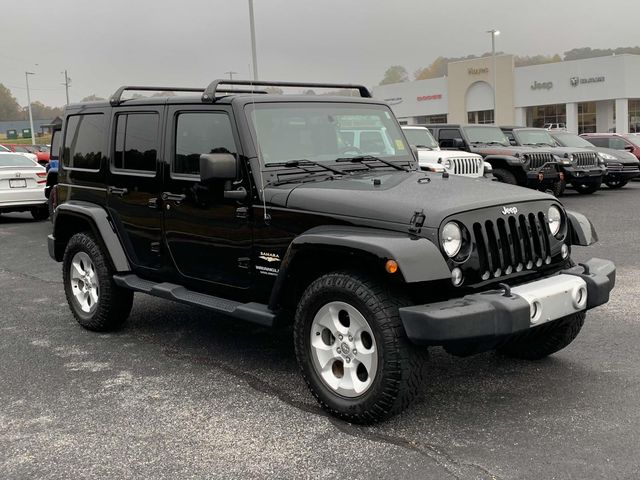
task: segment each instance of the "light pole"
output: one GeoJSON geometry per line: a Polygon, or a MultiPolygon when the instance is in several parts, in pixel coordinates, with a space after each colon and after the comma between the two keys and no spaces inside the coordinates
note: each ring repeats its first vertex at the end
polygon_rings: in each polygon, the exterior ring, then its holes
{"type": "Polygon", "coordinates": [[[63,73],[65,78],[65,82],[61,85],[64,85],[65,86],[66,94],[66,102],[67,106],[70,102],[69,101],[69,87],[71,79],[68,76],[67,71],[66,69],[63,73]]]}
{"type": "Polygon", "coordinates": [[[250,23],[251,43],[252,53],[253,75],[253,80],[258,80],[258,71],[257,60],[256,47],[255,28],[254,17],[253,4],[253,0],[249,0],[249,11],[250,23]]]}
{"type": "Polygon", "coordinates": [[[25,74],[27,94],[28,104],[28,109],[30,125],[31,133],[31,139],[32,145],[35,145],[35,136],[32,111],[31,105],[29,85],[28,78],[29,75],[34,75],[34,73],[26,71],[25,74]]]}
{"type": "Polygon", "coordinates": [[[496,95],[497,85],[496,59],[495,46],[495,37],[499,35],[500,31],[496,29],[491,29],[486,32],[491,34],[492,54],[492,59],[493,81],[493,93],[494,119],[494,123],[496,123],[497,113],[496,95]]]}
{"type": "Polygon", "coordinates": [[[233,80],[233,75],[239,74],[237,73],[239,72],[231,71],[226,71],[228,72],[224,72],[224,73],[229,75],[230,80],[233,80]]]}

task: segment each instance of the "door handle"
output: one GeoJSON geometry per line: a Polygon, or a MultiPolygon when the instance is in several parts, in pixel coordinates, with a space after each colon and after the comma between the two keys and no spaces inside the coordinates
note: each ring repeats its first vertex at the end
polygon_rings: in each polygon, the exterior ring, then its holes
{"type": "Polygon", "coordinates": [[[116,195],[120,197],[122,197],[128,193],[128,190],[125,188],[111,187],[110,186],[108,190],[110,194],[116,195]]]}
{"type": "Polygon", "coordinates": [[[147,203],[147,205],[149,208],[156,209],[159,207],[158,200],[158,198],[157,198],[153,197],[155,198],[150,198],[147,203]]]}
{"type": "Polygon", "coordinates": [[[165,201],[172,201],[178,204],[179,204],[186,198],[186,194],[175,194],[168,192],[163,192],[162,195],[162,199],[165,201]]]}

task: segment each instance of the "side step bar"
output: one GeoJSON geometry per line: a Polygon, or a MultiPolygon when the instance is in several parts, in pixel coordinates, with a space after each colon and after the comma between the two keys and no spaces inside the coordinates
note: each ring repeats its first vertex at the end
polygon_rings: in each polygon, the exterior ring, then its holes
{"type": "Polygon", "coordinates": [[[246,303],[237,302],[189,290],[182,286],[170,283],[157,283],[143,279],[134,274],[120,274],[113,276],[114,281],[118,286],[165,299],[201,307],[236,318],[269,327],[274,323],[275,315],[266,305],[254,302],[246,303]]]}

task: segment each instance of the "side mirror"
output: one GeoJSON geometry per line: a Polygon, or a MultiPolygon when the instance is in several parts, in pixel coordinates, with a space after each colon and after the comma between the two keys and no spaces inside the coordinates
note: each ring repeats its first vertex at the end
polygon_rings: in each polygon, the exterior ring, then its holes
{"type": "Polygon", "coordinates": [[[453,147],[458,149],[466,147],[465,146],[465,144],[462,138],[454,138],[453,141],[453,147]]]}
{"type": "Polygon", "coordinates": [[[634,152],[634,147],[632,146],[625,146],[625,150],[630,152],[634,152]]]}
{"type": "Polygon", "coordinates": [[[50,155],[50,160],[59,160],[59,155],[61,144],[62,137],[61,130],[57,129],[52,132],[51,144],[50,155]]]}
{"type": "Polygon", "coordinates": [[[200,155],[200,177],[202,181],[217,180],[231,180],[237,178],[238,162],[235,156],[229,153],[215,153],[213,154],[204,154],[200,155]]]}
{"type": "Polygon", "coordinates": [[[509,139],[509,142],[511,146],[517,146],[517,143],[515,139],[509,139]]]}

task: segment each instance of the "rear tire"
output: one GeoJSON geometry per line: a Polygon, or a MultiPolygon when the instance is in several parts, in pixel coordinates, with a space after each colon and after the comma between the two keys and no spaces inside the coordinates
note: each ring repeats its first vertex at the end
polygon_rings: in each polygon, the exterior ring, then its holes
{"type": "Polygon", "coordinates": [[[592,183],[581,184],[577,182],[573,183],[572,184],[574,188],[578,193],[583,194],[592,194],[598,190],[601,186],[601,180],[596,182],[592,183]]]}
{"type": "Polygon", "coordinates": [[[39,221],[46,220],[49,216],[49,211],[47,206],[42,206],[44,207],[39,207],[31,209],[30,213],[35,220],[39,221]]]}
{"type": "Polygon", "coordinates": [[[493,174],[498,180],[500,182],[512,185],[518,185],[517,179],[513,173],[508,170],[500,168],[493,169],[493,174]]]}
{"type": "Polygon", "coordinates": [[[616,180],[612,181],[606,181],[605,184],[611,189],[618,189],[622,188],[627,185],[628,181],[629,180],[622,180],[614,181],[616,180]]]}
{"type": "Polygon", "coordinates": [[[523,333],[517,334],[508,339],[505,344],[497,349],[498,353],[509,357],[530,360],[536,360],[541,359],[559,351],[567,346],[577,337],[584,323],[586,315],[585,312],[580,312],[567,316],[549,323],[534,327],[523,333]]]}
{"type": "Polygon", "coordinates": [[[305,381],[321,406],[331,414],[353,423],[369,424],[380,421],[404,410],[418,393],[423,375],[423,363],[428,351],[412,346],[407,338],[397,309],[407,303],[374,280],[351,272],[335,272],[323,276],[311,283],[302,296],[295,315],[294,336],[296,356],[305,381]]]}
{"type": "Polygon", "coordinates": [[[128,317],[133,303],[133,292],[117,286],[113,280],[113,272],[101,247],[90,233],[82,232],[72,236],[65,249],[63,260],[63,280],[66,297],[71,310],[79,324],[87,329],[95,331],[109,331],[118,329],[128,317]]]}
{"type": "Polygon", "coordinates": [[[566,186],[566,182],[562,180],[558,180],[552,184],[551,191],[552,194],[557,198],[561,197],[563,194],[565,190],[566,186]]]}

